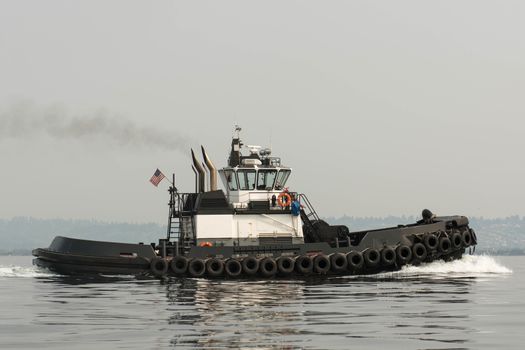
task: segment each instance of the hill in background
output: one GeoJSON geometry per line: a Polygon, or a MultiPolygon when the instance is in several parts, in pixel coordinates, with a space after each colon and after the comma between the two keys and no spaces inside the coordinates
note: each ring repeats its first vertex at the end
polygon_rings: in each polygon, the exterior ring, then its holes
{"type": "MultiPolygon", "coordinates": [[[[41,219],[23,217],[18,217],[11,219],[0,219],[0,254],[30,254],[31,249],[38,247],[47,247],[55,236],[60,235],[77,238],[135,243],[140,242],[148,243],[155,242],[166,234],[166,227],[155,223],[140,224],[103,222],[92,220],[41,219]]],[[[511,217],[495,219],[471,218],[471,225],[476,231],[479,243],[477,251],[491,254],[514,255],[525,255],[525,218],[518,216],[511,217]]],[[[329,223],[346,225],[353,231],[393,226],[415,222],[418,219],[412,216],[369,217],[356,217],[344,216],[339,218],[325,218],[329,223]]]]}

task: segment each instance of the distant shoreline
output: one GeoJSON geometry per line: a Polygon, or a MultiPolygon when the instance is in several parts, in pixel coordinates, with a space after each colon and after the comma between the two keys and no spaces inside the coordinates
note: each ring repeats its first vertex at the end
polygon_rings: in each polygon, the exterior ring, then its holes
{"type": "MultiPolygon", "coordinates": [[[[143,243],[155,242],[166,235],[166,226],[154,223],[130,223],[108,222],[89,220],[41,219],[29,217],[18,217],[9,219],[0,219],[0,255],[19,255],[24,256],[31,255],[31,250],[37,248],[48,247],[56,236],[65,236],[73,238],[129,243],[145,242],[143,243]]],[[[517,216],[510,217],[495,219],[470,218],[471,227],[476,231],[478,240],[477,253],[480,254],[510,256],[525,256],[525,217],[517,216]]],[[[350,231],[365,231],[374,228],[395,227],[400,223],[416,222],[417,218],[413,217],[353,217],[344,216],[339,218],[325,218],[328,223],[336,225],[346,225],[350,231]]]]}

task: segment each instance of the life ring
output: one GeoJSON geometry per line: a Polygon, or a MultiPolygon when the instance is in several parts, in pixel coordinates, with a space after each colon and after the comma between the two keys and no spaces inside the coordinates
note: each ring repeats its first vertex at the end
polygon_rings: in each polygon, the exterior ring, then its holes
{"type": "Polygon", "coordinates": [[[291,204],[291,197],[287,192],[283,192],[279,194],[277,200],[278,205],[284,208],[284,207],[292,205],[291,204]],[[286,198],[286,201],[283,201],[283,198],[286,198]]]}
{"type": "Polygon", "coordinates": [[[211,247],[214,245],[210,242],[209,242],[205,241],[207,242],[202,242],[198,245],[201,247],[211,247]]]}

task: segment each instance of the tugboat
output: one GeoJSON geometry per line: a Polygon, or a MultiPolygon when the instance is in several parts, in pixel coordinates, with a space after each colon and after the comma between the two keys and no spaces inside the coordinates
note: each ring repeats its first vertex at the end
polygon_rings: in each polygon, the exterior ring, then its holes
{"type": "Polygon", "coordinates": [[[397,270],[408,264],[416,265],[440,259],[448,261],[461,258],[468,248],[472,254],[478,239],[466,216],[437,216],[427,209],[422,211],[422,219],[415,223],[351,233],[345,225],[331,225],[319,217],[305,194],[291,191],[285,186],[293,170],[282,164],[281,158],[273,156],[270,149],[252,145],[245,146],[240,137],[240,128],[236,127],[233,137],[227,166],[218,171],[202,146],[203,163],[191,152],[195,177],[195,191],[191,193],[180,193],[175,185],[175,175],[169,190],[169,217],[166,237],[150,244],[133,244],[85,240],[56,236],[48,248],[33,249],[34,264],[63,274],[145,274],[160,277],[172,275],[179,276],[218,278],[231,278],[289,276],[369,274],[397,270]],[[222,181],[224,189],[219,189],[217,183],[218,176],[222,181]]]}

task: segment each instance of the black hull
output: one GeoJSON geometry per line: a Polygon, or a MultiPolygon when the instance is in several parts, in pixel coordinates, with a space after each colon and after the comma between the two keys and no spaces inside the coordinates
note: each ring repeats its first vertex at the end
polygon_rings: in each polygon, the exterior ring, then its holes
{"type": "Polygon", "coordinates": [[[37,266],[51,270],[60,274],[70,275],[79,274],[104,274],[113,275],[117,274],[128,275],[146,274],[149,270],[150,264],[150,260],[143,258],[113,258],[90,256],[83,256],[68,254],[62,254],[43,249],[35,249],[32,254],[38,258],[33,259],[33,264],[37,266]]]}
{"type": "Polygon", "coordinates": [[[468,223],[450,228],[449,221],[444,220],[433,224],[405,226],[368,231],[363,235],[358,245],[352,245],[348,239],[348,246],[318,242],[299,244],[276,244],[248,246],[216,246],[208,247],[194,246],[184,255],[168,255],[163,258],[159,254],[162,249],[155,251],[151,245],[93,241],[56,237],[48,249],[39,248],[33,251],[35,265],[66,275],[90,274],[123,275],[182,276],[217,278],[270,277],[296,277],[316,275],[364,275],[399,270],[405,265],[417,265],[438,260],[450,261],[461,258],[467,248],[472,249],[476,243],[475,233],[468,227],[468,223]],[[454,244],[453,239],[459,235],[470,240],[463,239],[460,244],[454,244]],[[445,241],[451,244],[447,247],[441,245],[445,241]],[[253,266],[247,266],[249,261],[253,266]],[[430,238],[436,239],[433,243],[430,238]]]}
{"type": "Polygon", "coordinates": [[[56,236],[49,248],[44,249],[40,248],[33,250],[32,254],[37,258],[32,261],[34,265],[45,268],[63,274],[130,274],[134,275],[143,273],[149,271],[151,260],[155,258],[156,254],[151,245],[120,243],[85,240],[56,236]]]}
{"type": "MultiPolygon", "coordinates": [[[[123,260],[118,262],[111,259],[106,259],[98,257],[82,257],[64,254],[57,254],[41,249],[33,251],[33,255],[37,256],[33,261],[33,265],[64,275],[132,275],[136,276],[143,275],[150,275],[159,277],[159,275],[153,272],[149,260],[141,259],[141,262],[123,260]]],[[[402,264],[394,264],[392,265],[368,268],[365,266],[359,269],[353,270],[348,269],[340,272],[328,271],[324,273],[318,273],[314,271],[307,273],[300,273],[294,270],[292,273],[283,274],[278,272],[272,275],[279,277],[286,276],[292,277],[319,275],[335,276],[354,275],[368,275],[401,270],[402,264]]],[[[430,262],[438,260],[450,261],[460,259],[464,253],[464,248],[453,253],[436,258],[428,258],[423,261],[412,261],[410,265],[418,265],[424,262],[430,262]]],[[[211,276],[206,273],[198,276],[194,276],[188,272],[181,274],[168,269],[164,275],[168,276],[205,277],[212,278],[223,277],[230,278],[234,276],[211,276]]],[[[250,275],[242,273],[239,277],[248,277],[252,276],[265,277],[271,277],[257,273],[250,275]]]]}

